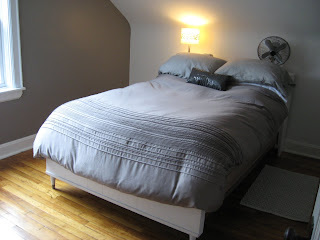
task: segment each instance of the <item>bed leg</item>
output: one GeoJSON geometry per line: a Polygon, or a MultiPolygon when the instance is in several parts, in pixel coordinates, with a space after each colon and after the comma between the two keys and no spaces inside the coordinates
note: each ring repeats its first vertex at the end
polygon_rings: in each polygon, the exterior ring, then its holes
{"type": "Polygon", "coordinates": [[[196,240],[196,237],[195,237],[191,235],[189,235],[189,240],[196,240]]]}
{"type": "Polygon", "coordinates": [[[52,188],[53,189],[55,189],[55,178],[51,176],[50,177],[52,188]]]}

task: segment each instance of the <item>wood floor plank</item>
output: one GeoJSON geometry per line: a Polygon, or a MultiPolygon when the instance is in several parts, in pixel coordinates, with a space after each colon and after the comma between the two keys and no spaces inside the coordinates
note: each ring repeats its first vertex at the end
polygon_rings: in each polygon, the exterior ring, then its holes
{"type": "Polygon", "coordinates": [[[62,208],[60,204],[54,204],[54,203],[49,200],[51,200],[47,195],[43,194],[35,188],[32,188],[32,187],[28,185],[24,185],[24,187],[20,187],[19,182],[21,180],[12,178],[12,176],[4,175],[8,180],[12,181],[13,182],[9,185],[5,186],[2,188],[16,195],[20,194],[24,194],[34,201],[35,201],[39,204],[46,207],[65,215],[80,223],[81,224],[86,224],[88,221],[82,218],[78,215],[66,210],[66,209],[62,208]]]}
{"type": "Polygon", "coordinates": [[[97,224],[94,222],[89,222],[89,223],[85,225],[96,231],[100,232],[109,236],[113,238],[110,239],[119,240],[124,240],[128,239],[137,240],[143,240],[143,238],[139,237],[139,233],[133,234],[132,235],[132,231],[130,231],[126,232],[116,228],[115,229],[112,225],[110,228],[110,225],[106,226],[101,225],[97,224]]]}
{"type": "Polygon", "coordinates": [[[1,198],[0,203],[0,207],[1,207],[5,210],[9,212],[14,212],[18,214],[19,215],[24,215],[28,213],[30,211],[27,211],[18,207],[16,203],[16,205],[12,205],[12,202],[9,203],[9,204],[4,201],[1,198]]]}
{"type": "Polygon", "coordinates": [[[78,237],[67,231],[62,228],[61,228],[50,221],[49,221],[42,217],[32,212],[29,212],[27,215],[27,216],[36,221],[40,223],[49,229],[56,232],[65,238],[69,240],[80,240],[82,239],[78,237]]]}
{"type": "Polygon", "coordinates": [[[21,211],[25,213],[32,213],[40,217],[46,221],[56,226],[56,229],[59,233],[60,229],[65,229],[65,230],[79,239],[95,239],[71,226],[60,219],[53,216],[37,208],[14,195],[4,189],[1,189],[0,194],[0,201],[4,201],[8,199],[8,198],[13,201],[9,201],[10,204],[15,204],[14,208],[18,208],[18,211],[21,211]]]}
{"type": "Polygon", "coordinates": [[[133,230],[128,226],[120,224],[114,221],[99,214],[88,214],[84,213],[80,216],[84,216],[90,221],[85,225],[92,229],[100,231],[103,230],[102,232],[106,234],[111,234],[111,235],[120,237],[121,239],[125,239],[140,240],[138,239],[140,238],[135,236],[139,236],[139,232],[133,230]]]}
{"type": "Polygon", "coordinates": [[[22,238],[20,232],[16,231],[16,225],[9,221],[5,218],[0,215],[0,227],[1,237],[2,239],[19,240],[23,240],[26,238],[22,238]]]}
{"type": "Polygon", "coordinates": [[[120,211],[118,212],[112,209],[108,208],[104,205],[98,207],[94,213],[92,210],[81,205],[62,196],[58,196],[54,201],[56,203],[64,203],[65,208],[78,213],[80,216],[89,221],[93,221],[99,224],[100,223],[104,223],[105,221],[112,220],[112,222],[116,222],[120,228],[124,226],[128,227],[136,231],[141,232],[142,230],[141,225],[137,224],[134,223],[134,219],[129,217],[125,219],[123,217],[123,213],[122,215],[120,211]]]}
{"type": "Polygon", "coordinates": [[[24,159],[23,163],[28,166],[33,168],[41,172],[45,172],[46,168],[45,159],[42,159],[34,158],[30,156],[28,157],[26,158],[28,159],[24,159]]]}
{"type": "MultiPolygon", "coordinates": [[[[120,213],[116,213],[112,210],[110,215],[110,209],[101,208],[97,211],[92,212],[92,210],[85,207],[68,199],[64,198],[62,195],[53,200],[57,203],[61,202],[68,205],[68,207],[66,207],[78,212],[81,213],[81,216],[90,222],[86,225],[96,229],[101,229],[101,227],[105,228],[104,232],[112,233],[116,230],[119,236],[126,239],[137,239],[133,236],[138,236],[137,240],[138,239],[145,239],[139,232],[143,232],[143,228],[141,226],[141,221],[137,221],[130,217],[129,220],[122,215],[122,219],[120,213]],[[140,222],[140,226],[134,223],[136,222],[140,222]]],[[[105,203],[107,201],[102,201],[105,203]]]]}
{"type": "Polygon", "coordinates": [[[26,216],[21,214],[19,215],[15,212],[11,212],[9,208],[4,209],[1,205],[0,207],[0,215],[12,223],[18,226],[22,229],[36,237],[40,239],[44,238],[49,240],[60,239],[66,240],[66,238],[65,238],[53,231],[45,227],[41,224],[26,216]]]}
{"type": "Polygon", "coordinates": [[[64,229],[75,236],[81,239],[90,240],[92,240],[97,239],[88,234],[84,231],[79,231],[79,229],[78,228],[71,225],[62,218],[59,218],[55,216],[40,210],[38,211],[33,211],[36,215],[50,222],[60,228],[64,229]]]}
{"type": "Polygon", "coordinates": [[[47,183],[47,184],[42,183],[44,182],[37,183],[24,178],[24,177],[18,174],[20,173],[15,171],[17,170],[13,170],[11,171],[3,172],[2,175],[2,177],[6,180],[14,183],[18,185],[19,185],[23,184],[24,188],[25,188],[31,192],[32,192],[35,190],[42,196],[45,197],[45,195],[40,194],[42,193],[49,195],[46,197],[53,198],[59,196],[59,193],[55,191],[51,191],[51,184],[47,183]],[[39,190],[41,193],[38,192],[39,190]]]}
{"type": "MultiPolygon", "coordinates": [[[[24,240],[39,240],[39,239],[27,232],[22,229],[18,226],[14,226],[12,229],[14,233],[21,237],[24,240]]],[[[10,239],[9,237],[8,239],[10,239]]]]}
{"type": "Polygon", "coordinates": [[[59,206],[53,206],[50,204],[48,204],[52,206],[46,206],[47,202],[42,202],[42,200],[38,201],[33,198],[37,198],[37,197],[31,194],[29,194],[23,189],[16,186],[11,185],[9,186],[5,186],[4,189],[17,196],[30,204],[51,215],[62,220],[78,230],[84,232],[90,236],[96,239],[104,239],[104,236],[102,234],[98,233],[87,227],[83,224],[89,223],[87,221],[82,219],[77,216],[70,217],[70,213],[69,212],[67,216],[65,211],[60,212],[56,210],[55,209],[55,208],[59,208],[59,206]]]}
{"type": "Polygon", "coordinates": [[[4,178],[1,176],[0,177],[0,188],[8,184],[8,181],[4,178]]]}
{"type": "Polygon", "coordinates": [[[50,182],[50,176],[49,176],[43,172],[31,167],[30,167],[23,162],[22,161],[20,162],[9,162],[8,165],[12,168],[16,169],[30,176],[32,176],[36,178],[41,182],[47,181],[50,182]]]}
{"type": "MultiPolygon", "coordinates": [[[[74,187],[69,185],[66,187],[62,187],[57,184],[57,190],[52,191],[59,191],[60,196],[56,197],[58,198],[53,201],[57,202],[61,201],[66,203],[72,208],[76,208],[82,212],[80,213],[93,212],[98,212],[105,217],[110,218],[119,223],[128,226],[133,229],[137,231],[142,231],[141,224],[136,224],[137,219],[136,215],[130,211],[122,209],[115,205],[90,194],[86,193],[85,192],[74,187]],[[123,217],[125,214],[125,218],[123,217]],[[135,216],[134,218],[131,216],[135,216]]],[[[142,219],[146,219],[143,216],[142,219]]]]}

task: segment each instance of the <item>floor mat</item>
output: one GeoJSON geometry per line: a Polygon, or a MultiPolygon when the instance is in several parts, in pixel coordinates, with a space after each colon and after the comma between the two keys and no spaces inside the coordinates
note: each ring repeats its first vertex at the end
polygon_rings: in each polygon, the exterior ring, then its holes
{"type": "Polygon", "coordinates": [[[286,218],[297,221],[305,222],[309,222],[312,213],[315,200],[319,184],[319,178],[289,171],[266,165],[243,198],[240,204],[251,208],[270,213],[286,218]]]}

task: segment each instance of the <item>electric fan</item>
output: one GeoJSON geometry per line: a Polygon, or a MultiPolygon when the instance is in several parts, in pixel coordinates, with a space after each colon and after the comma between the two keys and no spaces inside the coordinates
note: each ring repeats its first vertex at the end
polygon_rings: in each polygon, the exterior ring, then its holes
{"type": "Polygon", "coordinates": [[[280,37],[275,36],[271,36],[262,40],[259,45],[257,51],[260,60],[268,60],[275,64],[281,65],[285,63],[288,59],[290,55],[290,47],[287,41],[280,37]]]}

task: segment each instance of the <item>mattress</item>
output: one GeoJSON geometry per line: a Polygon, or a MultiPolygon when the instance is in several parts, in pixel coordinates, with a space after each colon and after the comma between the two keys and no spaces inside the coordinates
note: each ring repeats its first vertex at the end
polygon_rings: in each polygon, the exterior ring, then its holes
{"type": "Polygon", "coordinates": [[[126,193],[164,203],[186,207],[192,207],[208,211],[215,211],[222,204],[228,185],[227,180],[231,173],[248,165],[262,153],[274,138],[281,124],[287,115],[285,103],[273,91],[257,86],[230,86],[227,91],[219,91],[197,85],[186,83],[183,79],[168,75],[161,75],[155,79],[147,82],[139,83],[120,89],[116,89],[66,103],[55,109],[39,130],[34,143],[34,156],[49,158],[76,174],[93,180],[126,193]]]}

